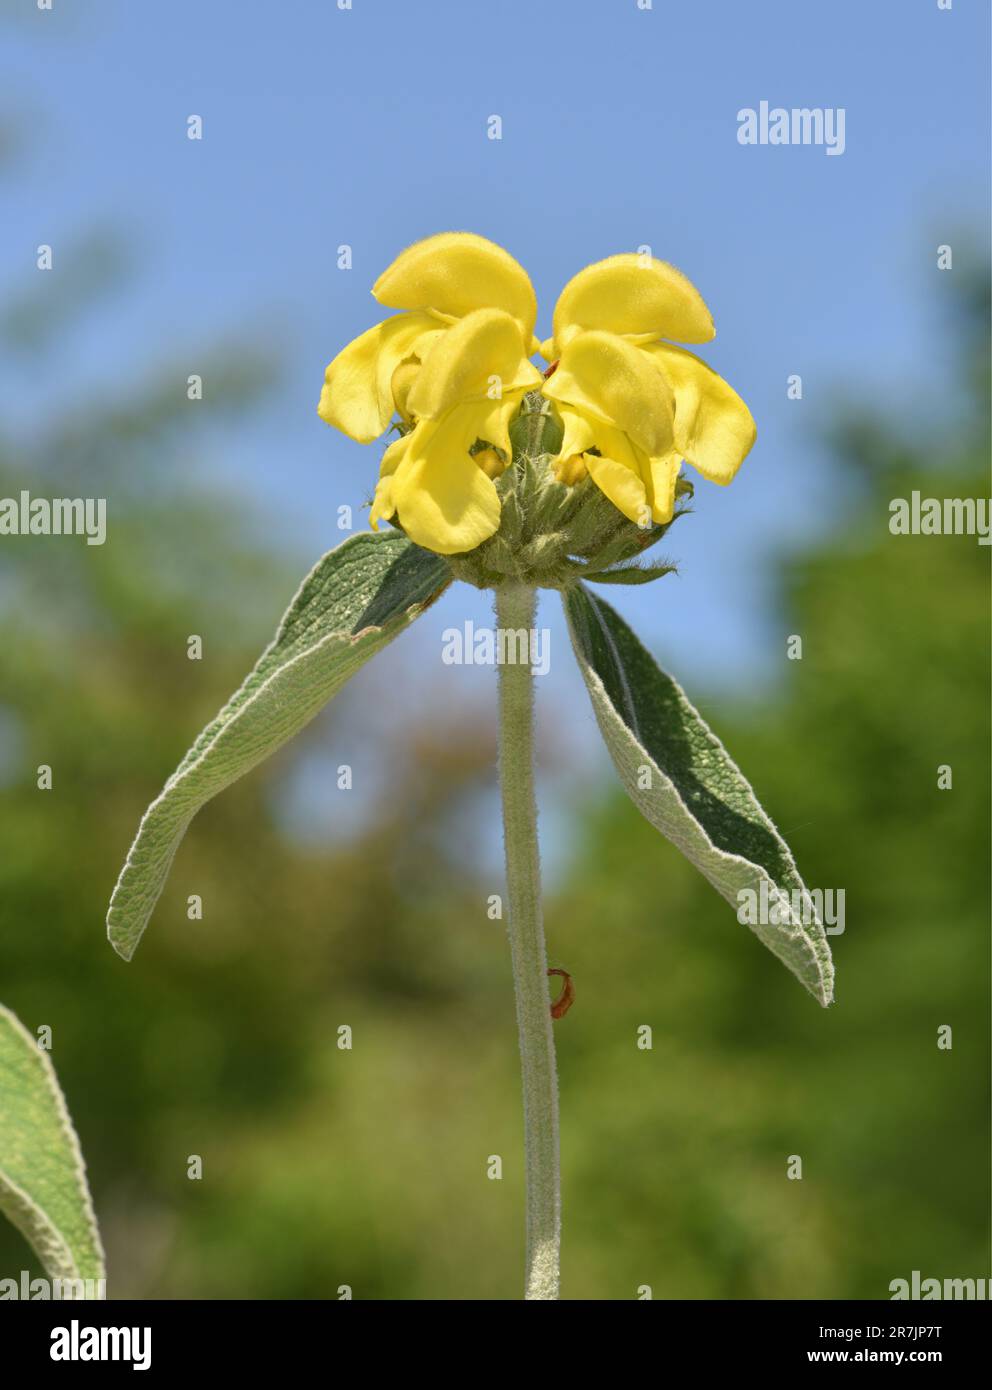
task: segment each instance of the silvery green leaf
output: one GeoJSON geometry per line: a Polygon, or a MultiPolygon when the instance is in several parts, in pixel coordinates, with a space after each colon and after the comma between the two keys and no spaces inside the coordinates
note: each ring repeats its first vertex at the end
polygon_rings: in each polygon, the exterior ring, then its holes
{"type": "Polygon", "coordinates": [[[78,1141],[50,1058],[10,1010],[0,1005],[0,1209],[31,1244],[50,1279],[99,1281],[105,1279],[104,1258],[78,1141]]]}
{"type": "Polygon", "coordinates": [[[601,732],[627,793],[644,816],[681,851],[737,910],[742,890],[765,891],[766,901],[774,906],[782,921],[753,924],[752,929],[824,1006],[832,1002],[833,964],[825,933],[786,844],[758,802],[748,782],[674,680],[662,672],[628,626],[601,598],[578,585],[567,591],[564,601],[573,644],[601,732]]]}
{"type": "Polygon", "coordinates": [[[111,899],[108,921],[108,938],[121,956],[130,960],[162,890],[177,848],[193,816],[206,802],[281,747],[307,724],[361,666],[396,636],[443,590],[451,576],[446,562],[395,532],[357,534],[321,559],[303,583],[283,619],[276,636],[243,684],[197,739],[144,816],[111,899]]]}

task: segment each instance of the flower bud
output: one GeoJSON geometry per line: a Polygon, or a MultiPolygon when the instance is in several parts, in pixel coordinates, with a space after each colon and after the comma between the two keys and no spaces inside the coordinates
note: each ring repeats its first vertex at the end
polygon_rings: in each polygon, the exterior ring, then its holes
{"type": "Polygon", "coordinates": [[[494,480],[502,474],[506,465],[495,449],[491,448],[486,448],[473,455],[475,463],[479,466],[488,477],[494,480]]]}
{"type": "Polygon", "coordinates": [[[559,456],[554,460],[553,468],[557,481],[570,487],[575,486],[588,476],[588,472],[584,457],[580,452],[567,457],[559,456]]]}

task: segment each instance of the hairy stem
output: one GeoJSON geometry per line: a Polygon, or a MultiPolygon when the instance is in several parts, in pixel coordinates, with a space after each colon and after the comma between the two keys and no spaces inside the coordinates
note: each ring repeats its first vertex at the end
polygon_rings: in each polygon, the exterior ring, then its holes
{"type": "Polygon", "coordinates": [[[507,585],[496,590],[496,609],[500,652],[504,658],[499,666],[499,758],[509,909],[509,929],[522,1069],[526,1174],[526,1300],[553,1300],[559,1297],[560,1196],[557,1081],[542,915],[536,805],[534,787],[534,691],[529,659],[512,661],[529,653],[529,644],[522,636],[515,641],[508,634],[534,630],[537,594],[533,588],[507,585]]]}

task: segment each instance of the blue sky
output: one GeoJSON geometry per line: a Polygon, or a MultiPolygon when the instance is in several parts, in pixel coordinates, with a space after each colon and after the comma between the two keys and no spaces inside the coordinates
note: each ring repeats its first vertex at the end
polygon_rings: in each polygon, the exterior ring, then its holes
{"type": "MultiPolygon", "coordinates": [[[[206,346],[232,331],[266,334],[288,365],[264,411],[212,435],[203,477],[244,487],[271,510],[273,534],[298,547],[304,565],[340,539],[334,509],[369,496],[379,449],[355,445],[320,423],[314,411],[326,361],[380,315],[368,288],[403,246],[441,229],[472,229],[502,243],[529,269],[546,333],[557,291],[585,263],[646,244],[685,271],[710,303],[719,333],[704,355],[746,398],[760,427],[757,446],[729,490],[699,483],[695,510],[668,537],[681,576],[611,597],[680,678],[716,693],[788,677],[781,621],[767,602],[772,563],[830,524],[840,481],[817,438],[837,386],[854,386],[892,410],[920,411],[954,388],[934,343],[941,289],[935,247],[965,225],[984,229],[988,195],[989,7],[985,0],[956,0],[947,12],[934,0],[657,0],[645,11],[633,0],[356,0],[343,12],[333,0],[54,3],[51,13],[9,2],[7,109],[28,128],[34,149],[6,186],[1,289],[15,291],[34,270],[35,245],[67,246],[96,222],[132,238],[138,273],[107,310],[68,333],[58,352],[59,397],[63,406],[177,360],[194,370],[206,346]],[[833,158],[821,147],[743,147],[737,140],[739,108],[773,105],[846,109],[846,152],[833,158]],[[789,374],[803,375],[804,400],[786,399],[789,374]],[[186,139],[187,116],[203,117],[203,141],[186,139]],[[353,270],[336,268],[338,244],[353,247],[353,270]],[[502,140],[487,139],[487,119],[501,116],[502,140]]],[[[485,599],[459,586],[407,641],[439,658],[441,628],[489,612],[485,599]]],[[[51,384],[27,368],[15,386],[22,420],[44,410],[51,384]]],[[[558,704],[582,697],[564,660],[547,679],[558,704]]]]}

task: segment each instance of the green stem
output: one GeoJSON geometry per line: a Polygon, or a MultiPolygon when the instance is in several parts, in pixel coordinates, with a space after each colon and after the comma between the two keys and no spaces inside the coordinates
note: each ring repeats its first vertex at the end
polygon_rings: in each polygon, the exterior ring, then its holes
{"type": "MultiPolygon", "coordinates": [[[[529,661],[499,664],[499,757],[509,909],[509,929],[522,1069],[525,1135],[527,1234],[525,1299],[553,1300],[559,1297],[560,1196],[557,1081],[542,916],[536,803],[534,789],[534,720],[533,677],[529,661]]],[[[495,590],[498,632],[534,630],[536,609],[536,590],[522,586],[507,586],[495,590]]],[[[521,638],[497,643],[504,656],[526,651],[521,638]]]]}

